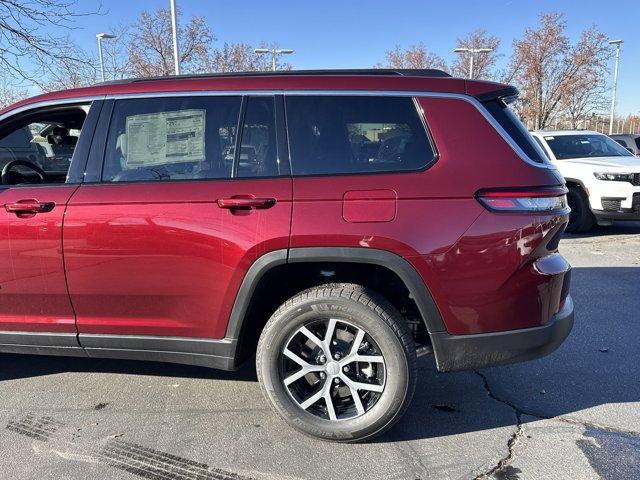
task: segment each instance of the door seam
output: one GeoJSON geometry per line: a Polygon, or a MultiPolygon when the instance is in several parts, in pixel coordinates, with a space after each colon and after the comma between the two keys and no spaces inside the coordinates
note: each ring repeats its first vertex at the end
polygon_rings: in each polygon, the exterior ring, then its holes
{"type": "Polygon", "coordinates": [[[65,254],[65,229],[64,227],[69,204],[74,196],[81,186],[79,184],[76,189],[70,195],[65,204],[61,224],[61,253],[65,285],[67,294],[73,315],[76,340],[79,347],[84,349],[80,342],[77,320],[77,315],[70,293],[67,271],[67,268],[65,254]]]}

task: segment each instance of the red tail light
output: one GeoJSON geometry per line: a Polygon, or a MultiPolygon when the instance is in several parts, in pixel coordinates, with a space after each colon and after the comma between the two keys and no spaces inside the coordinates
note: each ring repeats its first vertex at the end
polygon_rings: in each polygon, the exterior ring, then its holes
{"type": "Polygon", "coordinates": [[[567,189],[563,187],[550,187],[514,189],[485,189],[478,191],[475,195],[476,199],[487,209],[495,212],[516,213],[545,213],[543,212],[566,214],[569,210],[566,197],[567,189]]]}

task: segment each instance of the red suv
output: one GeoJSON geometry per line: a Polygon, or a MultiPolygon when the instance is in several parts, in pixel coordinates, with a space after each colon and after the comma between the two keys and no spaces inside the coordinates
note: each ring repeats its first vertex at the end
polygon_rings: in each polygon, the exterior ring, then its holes
{"type": "Polygon", "coordinates": [[[408,407],[417,380],[417,355],[433,353],[439,371],[471,369],[537,358],[555,350],[569,333],[573,322],[573,305],[569,293],[570,266],[556,250],[568,218],[564,181],[507,106],[518,90],[502,84],[453,78],[437,70],[371,70],[209,75],[128,80],[37,96],[0,111],[0,142],[3,152],[0,227],[0,350],[4,352],[167,361],[233,370],[255,353],[258,379],[271,405],[289,424],[307,434],[338,441],[366,440],[390,427],[408,407]],[[67,163],[50,161],[57,150],[71,152],[67,163]]]}

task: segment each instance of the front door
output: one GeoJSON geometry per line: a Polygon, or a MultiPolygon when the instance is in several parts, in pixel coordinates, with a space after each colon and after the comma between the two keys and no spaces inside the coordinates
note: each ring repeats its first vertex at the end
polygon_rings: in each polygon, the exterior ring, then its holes
{"type": "Polygon", "coordinates": [[[68,200],[79,185],[66,182],[71,163],[84,162],[84,149],[79,145],[88,144],[92,132],[82,128],[88,115],[96,115],[95,108],[88,105],[59,105],[51,108],[28,111],[11,116],[0,123],[0,168],[2,172],[2,184],[0,188],[0,331],[6,333],[1,337],[9,343],[28,343],[25,332],[69,334],[70,345],[77,345],[74,314],[66,286],[62,252],[62,237],[64,213],[68,200]],[[23,335],[22,339],[15,335],[23,335]]]}
{"type": "Polygon", "coordinates": [[[288,164],[279,161],[279,144],[282,139],[276,128],[276,99],[272,96],[243,97],[237,96],[184,96],[116,100],[105,140],[101,179],[93,184],[83,184],[70,200],[65,221],[64,253],[70,295],[76,314],[80,340],[102,334],[117,343],[119,336],[132,335],[219,339],[225,336],[228,317],[244,275],[255,259],[268,251],[287,248],[290,228],[292,187],[288,164]]]}

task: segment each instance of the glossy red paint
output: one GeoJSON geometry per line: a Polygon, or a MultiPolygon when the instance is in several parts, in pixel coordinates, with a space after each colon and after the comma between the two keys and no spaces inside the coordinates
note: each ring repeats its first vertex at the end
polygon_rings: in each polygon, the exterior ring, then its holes
{"type": "Polygon", "coordinates": [[[254,77],[202,77],[173,79],[169,77],[161,80],[137,81],[126,83],[99,84],[94,86],[54,92],[35,96],[0,110],[0,115],[19,107],[39,102],[88,97],[100,98],[106,95],[121,95],[126,94],[213,91],[310,90],[413,91],[447,92],[465,94],[465,80],[454,78],[441,78],[378,76],[365,77],[356,75],[337,75],[333,76],[319,75],[288,76],[274,74],[254,77]]]}
{"type": "Polygon", "coordinates": [[[320,246],[373,248],[390,251],[410,261],[430,290],[450,334],[464,334],[516,329],[544,324],[563,301],[560,294],[567,269],[559,259],[540,261],[555,251],[545,246],[566,221],[566,216],[501,214],[486,211],[473,196],[480,189],[544,187],[563,183],[555,171],[524,162],[472,103],[459,98],[420,97],[420,91],[475,95],[506,87],[500,84],[457,79],[386,76],[274,76],[174,79],[111,84],[39,95],[1,111],[0,115],[36,102],[127,94],[214,91],[308,90],[415,91],[439,156],[437,161],[424,172],[316,177],[92,185],[9,189],[0,194],[3,204],[29,198],[57,202],[53,211],[22,220],[6,211],[0,246],[3,256],[0,330],[75,331],[73,304],[78,332],[223,338],[233,302],[246,270],[258,256],[276,249],[320,246]],[[275,206],[247,211],[231,207],[229,199],[276,199],[275,206]],[[393,192],[393,215],[388,194],[375,203],[358,192],[393,192]],[[64,206],[68,202],[64,225],[64,243],[61,235],[64,206]]]}
{"type": "Polygon", "coordinates": [[[78,186],[72,185],[57,185],[55,186],[34,186],[0,190],[0,330],[11,331],[55,332],[76,333],[74,314],[67,291],[62,252],[63,217],[66,203],[78,186]],[[25,200],[34,200],[55,204],[51,211],[38,213],[7,212],[6,206],[25,200]]]}
{"type": "Polygon", "coordinates": [[[566,217],[507,214],[483,212],[447,252],[412,259],[413,263],[424,276],[426,281],[437,287],[432,290],[450,334],[465,334],[508,330],[544,325],[557,309],[563,280],[568,268],[558,273],[542,271],[536,267],[536,261],[552,253],[545,247],[556,231],[566,222],[566,217]]]}
{"type": "Polygon", "coordinates": [[[455,334],[487,332],[536,326],[546,321],[548,299],[540,298],[538,292],[541,284],[558,281],[531,269],[539,248],[551,229],[565,223],[566,217],[529,215],[502,215],[488,212],[475,200],[474,193],[484,188],[548,186],[558,185],[559,181],[554,172],[524,162],[471,103],[459,99],[420,98],[419,101],[439,155],[438,161],[424,172],[315,178],[294,178],[294,205],[291,247],[303,247],[335,245],[389,250],[408,259],[422,277],[434,298],[449,332],[455,334]],[[385,223],[346,223],[341,216],[341,199],[347,190],[372,189],[393,189],[397,194],[397,214],[393,221],[385,223]],[[507,281],[513,274],[514,282],[507,281]]]}
{"type": "Polygon", "coordinates": [[[291,210],[291,180],[287,178],[256,180],[225,180],[121,184],[82,185],[70,201],[65,219],[64,249],[69,291],[77,317],[77,328],[80,333],[101,333],[224,338],[230,312],[240,284],[248,268],[259,256],[270,251],[288,247],[291,210]],[[245,195],[277,199],[273,207],[248,210],[222,209],[217,202],[221,199],[245,195]]]}
{"type": "Polygon", "coordinates": [[[343,218],[346,222],[353,223],[366,223],[389,222],[395,218],[397,211],[397,194],[393,189],[382,190],[346,191],[343,197],[343,218]]]}

